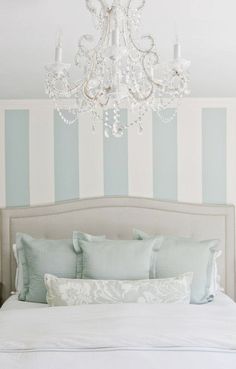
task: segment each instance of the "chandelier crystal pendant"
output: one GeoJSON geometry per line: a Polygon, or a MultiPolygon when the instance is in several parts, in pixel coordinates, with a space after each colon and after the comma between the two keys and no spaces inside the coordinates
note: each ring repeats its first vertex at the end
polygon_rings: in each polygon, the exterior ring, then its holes
{"type": "MultiPolygon", "coordinates": [[[[114,0],[110,5],[104,0],[86,0],[87,8],[94,18],[96,28],[100,31],[100,39],[94,47],[92,35],[84,35],[79,39],[77,52],[75,58],[75,64],[77,68],[78,77],[76,81],[72,81],[70,75],[71,64],[62,63],[62,38],[58,37],[55,54],[55,62],[46,66],[46,93],[54,100],[55,106],[63,121],[67,124],[71,124],[77,121],[80,113],[90,112],[92,117],[92,130],[94,131],[97,123],[104,122],[104,133],[106,137],[112,136],[121,137],[129,127],[136,125],[139,133],[143,131],[143,119],[147,111],[151,109],[157,112],[165,120],[163,112],[170,106],[176,106],[179,100],[189,93],[189,70],[190,62],[181,58],[181,51],[179,41],[174,46],[174,55],[173,60],[167,63],[161,63],[153,37],[148,35],[137,38],[136,33],[140,23],[140,14],[145,4],[145,0],[114,0]],[[121,108],[130,108],[133,112],[134,119],[128,123],[123,121],[120,114],[121,108]],[[69,112],[70,120],[67,116],[64,111],[69,112]]],[[[170,121],[173,117],[169,117],[166,121],[170,121]]]]}

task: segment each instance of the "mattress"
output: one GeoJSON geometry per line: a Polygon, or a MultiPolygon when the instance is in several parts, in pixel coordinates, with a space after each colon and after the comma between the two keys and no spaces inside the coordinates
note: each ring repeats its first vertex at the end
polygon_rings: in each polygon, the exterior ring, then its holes
{"type": "Polygon", "coordinates": [[[204,305],[159,304],[85,305],[77,307],[64,307],[48,308],[46,304],[17,303],[15,295],[4,304],[0,314],[0,368],[15,369],[62,369],[66,368],[107,369],[133,368],[138,369],[206,369],[236,369],[236,304],[228,297],[220,292],[214,302],[204,305]]]}

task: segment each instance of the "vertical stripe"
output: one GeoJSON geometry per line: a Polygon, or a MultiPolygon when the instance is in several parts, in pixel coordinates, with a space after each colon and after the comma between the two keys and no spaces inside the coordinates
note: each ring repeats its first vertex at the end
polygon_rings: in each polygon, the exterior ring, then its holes
{"type": "Polygon", "coordinates": [[[203,201],[207,203],[226,203],[226,108],[204,108],[202,111],[202,135],[203,149],[202,156],[203,164],[202,162],[203,170],[202,174],[203,180],[203,201]]]}
{"type": "Polygon", "coordinates": [[[92,131],[91,118],[91,114],[87,113],[85,114],[81,114],[80,118],[79,127],[79,160],[80,190],[80,197],[84,197],[103,196],[104,192],[103,171],[103,124],[97,124],[96,129],[94,133],[92,131]]]}
{"type": "MultiPolygon", "coordinates": [[[[129,179],[129,196],[136,196],[153,197],[153,161],[152,138],[152,113],[150,110],[145,116],[143,124],[144,129],[142,135],[139,135],[137,131],[137,126],[133,126],[129,128],[128,135],[128,157],[129,179]]],[[[129,122],[132,122],[136,118],[136,114],[129,112],[129,122]]]]}
{"type": "Polygon", "coordinates": [[[6,203],[6,195],[5,176],[5,116],[4,111],[1,107],[0,112],[0,207],[5,207],[6,203]]]}
{"type": "Polygon", "coordinates": [[[53,108],[50,104],[45,103],[43,106],[33,105],[30,110],[30,197],[31,205],[50,203],[54,202],[54,147],[53,114],[53,108]]]}
{"type": "MultiPolygon", "coordinates": [[[[175,117],[171,122],[167,123],[163,122],[157,113],[153,113],[153,177],[154,197],[162,200],[166,200],[177,201],[177,118],[175,117]]],[[[171,116],[173,113],[173,109],[168,109],[167,116],[171,116]]]]}
{"type": "MultiPolygon", "coordinates": [[[[120,138],[116,138],[112,136],[108,138],[104,138],[104,194],[108,196],[117,195],[128,195],[128,142],[127,131],[125,134],[120,138]]],[[[121,112],[121,119],[125,122],[127,122],[127,110],[122,108],[121,112]]],[[[112,115],[110,110],[110,123],[112,123],[112,115]]]]}
{"type": "Polygon", "coordinates": [[[236,204],[236,107],[235,102],[228,107],[227,112],[227,182],[227,203],[232,203],[236,204]]]}
{"type": "Polygon", "coordinates": [[[202,162],[201,157],[202,151],[201,147],[202,143],[201,114],[201,107],[197,100],[193,101],[189,99],[184,99],[178,109],[177,125],[178,145],[178,201],[201,203],[202,201],[202,162]]]}
{"type": "Polygon", "coordinates": [[[5,145],[6,153],[5,151],[6,159],[6,206],[24,206],[29,205],[30,201],[29,182],[29,112],[26,110],[6,110],[5,115],[5,145]]]}
{"type": "Polygon", "coordinates": [[[55,200],[60,201],[72,199],[79,197],[79,171],[78,148],[78,124],[66,125],[61,119],[58,113],[56,111],[54,114],[54,147],[55,179],[55,200]]]}

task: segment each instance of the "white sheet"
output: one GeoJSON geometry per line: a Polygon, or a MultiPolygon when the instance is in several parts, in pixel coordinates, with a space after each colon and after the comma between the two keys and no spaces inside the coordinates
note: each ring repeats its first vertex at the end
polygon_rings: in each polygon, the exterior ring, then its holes
{"type": "Polygon", "coordinates": [[[42,307],[44,308],[49,306],[47,304],[37,303],[32,303],[18,300],[18,296],[19,295],[15,294],[11,296],[4,302],[4,303],[1,308],[2,312],[4,310],[16,310],[40,308],[42,307]]]}
{"type": "Polygon", "coordinates": [[[134,304],[116,305],[93,305],[89,306],[18,310],[6,310],[0,312],[0,368],[15,369],[63,369],[67,367],[74,368],[98,369],[122,368],[149,369],[153,368],[168,369],[190,368],[207,369],[236,369],[236,305],[222,294],[217,297],[216,302],[205,305],[138,305],[134,304]]]}

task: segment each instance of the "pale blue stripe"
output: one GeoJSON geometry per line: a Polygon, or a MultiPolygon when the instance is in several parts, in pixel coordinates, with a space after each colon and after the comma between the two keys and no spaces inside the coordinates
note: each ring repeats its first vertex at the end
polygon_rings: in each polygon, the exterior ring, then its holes
{"type": "Polygon", "coordinates": [[[62,201],[72,199],[79,197],[79,161],[78,138],[78,124],[66,125],[61,119],[58,113],[55,110],[54,117],[54,153],[55,175],[55,201],[62,201]]]}
{"type": "Polygon", "coordinates": [[[6,207],[19,206],[26,206],[30,204],[29,175],[29,110],[5,110],[5,154],[6,176],[6,207]]]}
{"type": "MultiPolygon", "coordinates": [[[[157,113],[153,112],[153,183],[153,189],[154,197],[161,200],[165,200],[176,201],[177,199],[177,118],[175,117],[170,123],[166,123],[162,122],[162,121],[157,113]]],[[[169,116],[174,113],[173,109],[168,109],[165,116],[169,116]]]]}
{"type": "MultiPolygon", "coordinates": [[[[104,138],[104,194],[108,196],[117,195],[128,195],[128,141],[127,132],[125,132],[124,136],[120,138],[108,137],[110,138],[104,138]]],[[[126,124],[127,120],[127,110],[122,108],[121,113],[121,118],[126,124]]],[[[110,119],[112,119],[112,115],[110,110],[110,119]]]]}
{"type": "Polygon", "coordinates": [[[203,201],[207,203],[226,203],[226,125],[227,115],[226,108],[204,108],[202,111],[202,175],[203,197],[203,201]]]}

